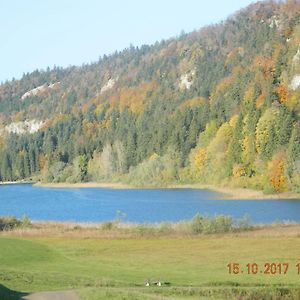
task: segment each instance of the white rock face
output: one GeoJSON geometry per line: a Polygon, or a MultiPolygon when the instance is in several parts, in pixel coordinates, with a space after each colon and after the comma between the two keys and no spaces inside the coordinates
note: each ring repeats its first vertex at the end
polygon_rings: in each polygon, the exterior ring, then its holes
{"type": "Polygon", "coordinates": [[[191,71],[185,74],[181,75],[180,79],[179,88],[181,89],[185,89],[189,90],[191,87],[193,83],[193,78],[195,74],[195,70],[191,70],[191,71]]]}
{"type": "Polygon", "coordinates": [[[40,86],[27,92],[24,94],[23,95],[21,98],[23,100],[31,96],[35,96],[39,94],[41,92],[42,92],[46,91],[47,87],[48,86],[43,85],[41,86],[40,86]]]}
{"type": "Polygon", "coordinates": [[[116,79],[111,79],[113,78],[109,79],[107,83],[101,88],[100,94],[101,94],[113,88],[116,83],[116,79]]]}
{"type": "Polygon", "coordinates": [[[52,84],[49,84],[48,89],[56,89],[60,88],[61,84],[60,82],[56,82],[52,84]]]}
{"type": "Polygon", "coordinates": [[[32,134],[40,130],[44,123],[43,121],[38,121],[34,119],[32,120],[26,120],[23,122],[15,122],[8,125],[4,128],[6,132],[10,133],[14,133],[19,135],[23,134],[28,133],[32,134]]]}
{"type": "Polygon", "coordinates": [[[293,63],[296,63],[300,61],[300,44],[297,51],[297,52],[293,58],[293,63]]]}
{"type": "Polygon", "coordinates": [[[31,90],[26,92],[21,98],[23,100],[27,98],[32,96],[36,96],[40,94],[41,93],[45,92],[52,89],[56,89],[60,87],[60,82],[55,82],[57,83],[50,84],[49,86],[46,84],[40,86],[31,90]]]}
{"type": "Polygon", "coordinates": [[[281,21],[278,16],[275,15],[271,17],[270,20],[270,28],[279,28],[281,25],[281,21]]]}
{"type": "Polygon", "coordinates": [[[300,74],[298,74],[294,76],[289,86],[290,89],[292,90],[296,90],[300,85],[300,74]]]}

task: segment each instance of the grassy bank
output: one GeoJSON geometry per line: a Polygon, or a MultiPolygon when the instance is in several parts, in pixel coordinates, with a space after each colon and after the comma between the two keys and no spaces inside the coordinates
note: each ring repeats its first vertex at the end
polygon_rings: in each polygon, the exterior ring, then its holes
{"type": "MultiPolygon", "coordinates": [[[[267,237],[247,236],[230,236],[232,235],[171,238],[166,237],[154,238],[114,238],[50,237],[45,235],[40,237],[6,236],[0,236],[0,261],[1,267],[0,278],[2,285],[11,290],[23,292],[28,292],[44,290],[57,290],[74,289],[78,291],[83,299],[122,299],[119,295],[128,295],[127,299],[159,299],[163,295],[172,299],[199,299],[203,296],[207,299],[212,299],[219,294],[223,300],[228,292],[228,299],[233,299],[233,294],[251,294],[254,290],[258,293],[266,293],[266,289],[274,291],[279,288],[286,289],[286,293],[296,292],[299,281],[299,276],[296,272],[295,266],[299,261],[299,253],[300,241],[299,237],[271,236],[267,237]],[[290,263],[290,272],[286,275],[249,275],[245,274],[229,275],[227,267],[228,262],[236,262],[245,266],[248,262],[261,264],[273,262],[286,261],[290,263]],[[146,279],[168,281],[171,287],[153,288],[146,289],[144,285],[146,279]]],[[[238,298],[242,299],[258,299],[256,298],[238,298]]]]}
{"type": "Polygon", "coordinates": [[[0,283],[8,290],[26,293],[35,291],[75,289],[81,296],[83,300],[104,299],[292,299],[291,295],[298,295],[299,279],[295,265],[299,263],[300,225],[290,225],[264,226],[248,231],[225,234],[201,235],[178,234],[173,236],[157,235],[150,232],[146,235],[139,235],[120,230],[103,228],[87,225],[53,223],[51,224],[37,224],[31,227],[2,232],[0,236],[0,283]],[[262,266],[268,262],[288,262],[290,266],[289,272],[285,275],[246,274],[230,275],[227,266],[229,262],[240,263],[245,268],[247,263],[256,263],[262,266]],[[167,287],[154,287],[146,288],[144,284],[147,279],[167,281],[171,284],[167,287]]]}

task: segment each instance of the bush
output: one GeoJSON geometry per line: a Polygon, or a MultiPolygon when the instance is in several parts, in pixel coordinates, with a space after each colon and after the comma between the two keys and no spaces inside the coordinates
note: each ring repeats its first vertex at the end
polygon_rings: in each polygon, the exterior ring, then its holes
{"type": "Polygon", "coordinates": [[[104,230],[108,230],[106,231],[112,230],[116,228],[117,228],[117,226],[116,222],[108,221],[109,222],[105,222],[101,224],[101,229],[104,230]]]}
{"type": "Polygon", "coordinates": [[[242,219],[238,220],[237,226],[237,230],[240,231],[245,231],[253,229],[253,225],[251,224],[251,220],[249,215],[245,215],[242,219]]]}
{"type": "Polygon", "coordinates": [[[31,223],[28,217],[27,216],[23,216],[20,220],[18,219],[14,216],[2,216],[4,217],[0,217],[0,231],[3,231],[12,230],[15,228],[23,227],[27,227],[31,225],[31,223]]]}
{"type": "Polygon", "coordinates": [[[199,214],[198,214],[192,219],[191,224],[191,230],[193,234],[199,234],[203,232],[203,226],[204,226],[203,224],[205,220],[204,217],[199,214]]]}
{"type": "Polygon", "coordinates": [[[203,233],[207,234],[220,233],[226,233],[232,231],[233,227],[233,224],[232,217],[228,216],[220,215],[210,219],[207,218],[204,223],[203,229],[203,233]]]}
{"type": "Polygon", "coordinates": [[[204,234],[225,233],[233,231],[235,229],[232,217],[231,216],[219,215],[212,218],[206,217],[199,214],[197,214],[189,223],[190,231],[194,234],[199,234],[203,233],[204,234]]]}

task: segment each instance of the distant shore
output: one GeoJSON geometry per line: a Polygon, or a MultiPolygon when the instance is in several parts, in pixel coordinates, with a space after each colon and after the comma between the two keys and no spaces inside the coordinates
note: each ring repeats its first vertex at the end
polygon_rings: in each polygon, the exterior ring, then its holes
{"type": "Polygon", "coordinates": [[[131,186],[123,183],[101,183],[93,182],[73,183],[45,183],[39,182],[34,184],[34,186],[38,187],[51,188],[65,188],[69,189],[76,188],[101,188],[120,189],[131,189],[135,188],[131,186]]]}
{"type": "Polygon", "coordinates": [[[9,185],[24,184],[32,184],[35,182],[29,181],[0,181],[0,185],[9,185]]]}
{"type": "Polygon", "coordinates": [[[205,189],[209,190],[223,194],[220,198],[217,198],[217,200],[277,200],[275,199],[282,200],[286,199],[293,200],[300,200],[300,194],[289,192],[273,194],[264,194],[263,191],[256,190],[245,188],[241,188],[223,187],[211,185],[194,184],[178,185],[171,186],[168,188],[182,188],[201,189],[205,189]]]}
{"type": "MultiPolygon", "coordinates": [[[[216,198],[216,200],[277,200],[275,199],[282,200],[286,199],[293,200],[300,200],[300,194],[293,193],[289,192],[276,194],[270,194],[266,195],[261,191],[251,189],[243,188],[220,187],[212,185],[194,184],[173,184],[161,187],[154,187],[160,189],[205,189],[213,191],[222,194],[220,197],[216,198]]],[[[37,187],[54,188],[99,188],[122,189],[138,189],[147,188],[153,189],[153,187],[136,187],[128,184],[120,183],[99,183],[95,182],[77,183],[42,183],[38,182],[33,185],[37,187]]]]}

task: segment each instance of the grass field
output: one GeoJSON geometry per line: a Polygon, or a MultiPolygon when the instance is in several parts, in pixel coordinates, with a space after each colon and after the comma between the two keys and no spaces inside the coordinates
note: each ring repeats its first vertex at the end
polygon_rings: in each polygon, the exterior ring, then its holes
{"type": "Polygon", "coordinates": [[[300,239],[298,235],[287,236],[271,234],[258,235],[253,232],[245,235],[219,235],[192,237],[184,236],[172,237],[108,238],[81,236],[24,236],[19,237],[15,234],[0,237],[0,299],[18,299],[17,294],[11,291],[26,293],[36,291],[75,289],[84,300],[109,299],[233,299],[260,299],[252,295],[260,295],[261,299],[283,299],[284,293],[289,300],[294,294],[294,299],[299,299],[300,295],[298,291],[300,278],[297,273],[296,264],[300,262],[300,239]],[[246,264],[255,262],[260,265],[269,262],[287,262],[291,265],[286,275],[267,275],[263,274],[251,275],[246,274],[246,264]],[[244,274],[230,275],[227,266],[229,262],[239,263],[243,266],[244,274]],[[147,279],[167,281],[171,283],[169,287],[145,287],[144,283],[147,279]],[[276,298],[279,292],[281,298],[276,298]]]}

